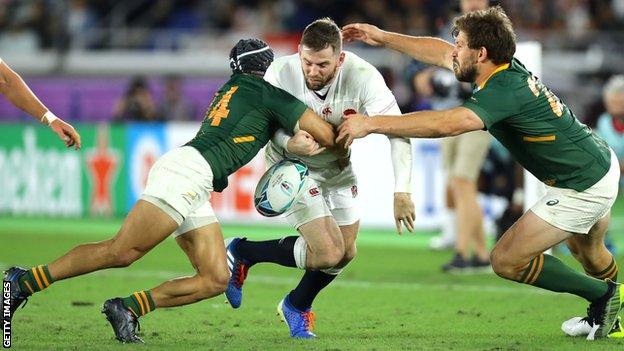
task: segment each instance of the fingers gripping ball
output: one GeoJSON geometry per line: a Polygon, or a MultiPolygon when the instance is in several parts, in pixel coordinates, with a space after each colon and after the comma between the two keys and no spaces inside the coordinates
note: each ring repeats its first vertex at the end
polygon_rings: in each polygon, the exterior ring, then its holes
{"type": "Polygon", "coordinates": [[[279,162],[268,169],[259,181],[255,191],[254,198],[255,207],[259,213],[264,216],[271,217],[277,216],[285,212],[296,202],[303,191],[305,181],[308,175],[308,168],[301,162],[287,159],[279,162]]]}

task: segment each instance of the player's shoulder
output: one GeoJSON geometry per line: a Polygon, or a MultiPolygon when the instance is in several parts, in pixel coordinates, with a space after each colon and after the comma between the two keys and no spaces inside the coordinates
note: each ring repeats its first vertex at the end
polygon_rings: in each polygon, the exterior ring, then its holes
{"type": "Polygon", "coordinates": [[[493,75],[487,82],[484,91],[492,92],[495,91],[499,93],[512,93],[517,89],[521,89],[526,88],[533,78],[532,74],[526,70],[526,68],[518,60],[514,58],[507,68],[498,73],[493,75]]]}
{"type": "Polygon", "coordinates": [[[376,67],[353,52],[348,51],[344,51],[345,57],[342,67],[342,74],[352,82],[358,82],[355,84],[364,84],[371,81],[375,81],[381,79],[383,82],[383,77],[376,67]]]}
{"type": "Polygon", "coordinates": [[[274,59],[270,66],[269,70],[279,74],[286,71],[294,71],[293,68],[299,64],[299,58],[297,53],[289,55],[283,56],[274,59]]]}
{"type": "Polygon", "coordinates": [[[352,71],[356,73],[371,73],[378,72],[374,65],[373,65],[353,52],[344,50],[345,57],[343,65],[343,69],[346,70],[352,71]]]}

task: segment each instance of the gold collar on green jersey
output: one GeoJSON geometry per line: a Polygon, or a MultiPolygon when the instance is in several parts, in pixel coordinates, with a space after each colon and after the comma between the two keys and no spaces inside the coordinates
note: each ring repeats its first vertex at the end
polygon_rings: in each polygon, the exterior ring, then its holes
{"type": "Polygon", "coordinates": [[[486,84],[489,79],[495,74],[499,72],[508,68],[509,68],[510,64],[508,63],[500,65],[486,78],[486,79],[481,85],[477,86],[476,92],[482,89],[486,84]]]}

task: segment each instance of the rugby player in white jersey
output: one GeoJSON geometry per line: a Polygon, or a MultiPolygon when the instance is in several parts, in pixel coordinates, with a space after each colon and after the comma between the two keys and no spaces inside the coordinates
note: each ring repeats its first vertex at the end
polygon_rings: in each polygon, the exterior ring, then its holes
{"type": "MultiPolygon", "coordinates": [[[[301,198],[285,215],[286,219],[301,234],[275,240],[254,242],[241,238],[227,240],[228,263],[232,273],[226,294],[231,307],[238,308],[242,301],[242,286],[250,266],[262,262],[270,262],[306,270],[299,284],[278,304],[278,311],[289,327],[291,336],[298,338],[312,338],[316,336],[312,331],[314,320],[311,305],[318,293],[331,282],[356,255],[356,238],[359,228],[359,216],[356,208],[357,180],[348,158],[341,159],[320,147],[309,134],[300,131],[293,136],[279,130],[265,149],[268,167],[284,158],[297,158],[309,167],[311,177],[301,198]]],[[[312,22],[304,31],[297,53],[276,59],[265,74],[265,80],[289,92],[336,127],[341,123],[343,115],[357,113],[370,114],[401,114],[395,98],[378,71],[370,64],[353,53],[342,50],[342,41],[339,27],[329,17],[312,22]]],[[[391,154],[395,177],[394,213],[397,230],[401,234],[403,225],[412,232],[415,212],[410,192],[412,158],[410,140],[406,138],[390,138],[391,154]]]]}

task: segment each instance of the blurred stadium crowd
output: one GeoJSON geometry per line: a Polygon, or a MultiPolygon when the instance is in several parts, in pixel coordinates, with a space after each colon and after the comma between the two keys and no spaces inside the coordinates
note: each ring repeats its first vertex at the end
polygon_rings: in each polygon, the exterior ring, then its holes
{"type": "MultiPolygon", "coordinates": [[[[417,35],[436,35],[448,37],[449,21],[458,11],[458,2],[454,0],[394,0],[388,1],[366,0],[361,1],[347,0],[241,0],[237,1],[217,0],[63,0],[0,0],[0,52],[25,55],[46,52],[61,53],[83,51],[131,50],[153,52],[187,52],[197,48],[206,48],[216,41],[228,41],[232,38],[259,35],[266,37],[296,39],[306,25],[319,17],[330,16],[339,24],[364,21],[388,30],[417,35]]],[[[544,50],[543,77],[578,113],[579,118],[593,126],[604,109],[600,92],[602,86],[612,74],[624,72],[624,0],[503,0],[490,3],[501,3],[512,19],[520,41],[535,40],[540,42],[544,50]]],[[[395,88],[398,101],[405,107],[419,103],[418,91],[412,86],[412,71],[399,67],[380,67],[395,88]]],[[[186,107],[177,106],[174,119],[198,119],[204,106],[197,102],[186,107]]],[[[148,96],[151,92],[149,81],[136,76],[129,84],[128,91],[145,91],[148,96]]],[[[176,78],[163,83],[162,90],[169,89],[171,98],[184,84],[184,80],[176,78]]],[[[136,114],[135,120],[162,120],[165,115],[147,112],[145,118],[136,114]]],[[[109,109],[111,119],[120,120],[123,114],[118,105],[109,109]]],[[[154,104],[164,106],[168,99],[163,92],[154,104]]],[[[141,105],[151,105],[146,97],[141,105]]],[[[71,120],[78,116],[66,116],[71,120]]],[[[177,105],[180,100],[172,99],[177,105]]]]}
{"type": "MultiPolygon", "coordinates": [[[[105,49],[118,47],[140,49],[183,49],[190,45],[189,37],[207,33],[215,35],[225,32],[252,33],[299,33],[311,20],[330,15],[338,24],[365,21],[396,32],[412,34],[437,34],[451,15],[457,12],[457,0],[392,0],[388,1],[366,0],[233,0],[63,0],[1,0],[0,5],[0,49],[5,50],[35,51],[39,49],[105,49]]],[[[513,20],[520,39],[537,39],[548,48],[572,48],[583,49],[598,38],[601,45],[618,45],[621,34],[616,31],[624,29],[624,0],[505,0],[500,2],[513,20]],[[599,36],[595,32],[602,31],[599,36]]]]}

